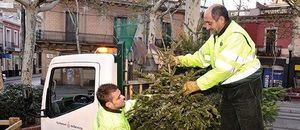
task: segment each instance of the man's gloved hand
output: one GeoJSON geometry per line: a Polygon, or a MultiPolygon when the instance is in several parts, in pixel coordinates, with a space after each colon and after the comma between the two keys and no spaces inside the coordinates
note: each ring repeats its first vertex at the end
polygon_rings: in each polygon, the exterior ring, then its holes
{"type": "Polygon", "coordinates": [[[179,60],[178,57],[171,55],[170,56],[170,64],[169,62],[170,66],[177,66],[179,64],[179,60]]]}
{"type": "Polygon", "coordinates": [[[184,95],[188,95],[192,93],[200,90],[200,88],[198,86],[196,81],[187,81],[184,85],[183,87],[184,95]]]}

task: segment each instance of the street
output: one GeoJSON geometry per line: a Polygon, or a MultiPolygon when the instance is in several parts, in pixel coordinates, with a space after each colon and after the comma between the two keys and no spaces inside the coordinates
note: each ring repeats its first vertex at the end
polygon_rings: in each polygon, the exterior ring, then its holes
{"type": "MultiPolygon", "coordinates": [[[[7,77],[5,81],[4,80],[4,85],[13,84],[20,84],[21,82],[21,77],[19,76],[15,76],[17,77],[7,77]]],[[[32,77],[32,85],[36,86],[37,87],[41,87],[41,82],[40,84],[41,80],[40,81],[41,77],[41,74],[34,74],[32,77]]]]}

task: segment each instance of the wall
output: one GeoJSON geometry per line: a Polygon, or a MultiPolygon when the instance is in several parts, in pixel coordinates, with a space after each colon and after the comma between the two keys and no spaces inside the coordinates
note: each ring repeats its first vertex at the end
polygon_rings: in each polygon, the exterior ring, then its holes
{"type": "Polygon", "coordinates": [[[282,49],[281,51],[283,56],[287,56],[288,54],[287,48],[288,46],[292,41],[292,34],[293,22],[288,20],[286,20],[282,22],[272,22],[260,21],[243,23],[243,26],[244,28],[249,34],[255,43],[258,48],[263,48],[261,47],[265,46],[266,39],[266,29],[270,29],[273,28],[277,30],[277,35],[276,33],[277,40],[274,42],[276,42],[276,46],[280,47],[282,49]]]}
{"type": "MultiPolygon", "coordinates": [[[[103,14],[99,15],[99,14],[96,10],[89,7],[80,7],[79,26],[79,32],[81,33],[94,34],[98,34],[113,35],[114,33],[113,27],[114,25],[114,17],[126,17],[130,18],[130,17],[138,15],[138,13],[130,9],[130,7],[116,5],[109,8],[103,14]]],[[[63,4],[60,4],[56,6],[56,7],[49,11],[45,12],[43,12],[42,30],[56,31],[61,32],[65,32],[66,19],[66,15],[65,12],[68,11],[64,6],[63,4]]],[[[178,38],[183,31],[183,29],[184,13],[175,13],[173,16],[173,23],[174,29],[172,33],[172,37],[176,39],[178,38]]],[[[165,21],[170,21],[169,17],[165,17],[165,21]]],[[[170,15],[165,15],[168,16],[170,15]]]]}
{"type": "Polygon", "coordinates": [[[50,63],[53,58],[59,55],[59,53],[60,52],[56,51],[43,50],[42,53],[41,57],[42,56],[41,60],[42,58],[42,75],[41,80],[42,84],[44,83],[48,68],[50,63]]]}
{"type": "MultiPolygon", "coordinates": [[[[94,34],[98,34],[113,35],[113,26],[114,16],[129,16],[130,11],[124,7],[113,7],[107,11],[107,14],[103,15],[99,15],[99,13],[95,10],[91,8],[87,7],[80,7],[79,24],[79,32],[81,33],[94,34]]],[[[65,32],[66,18],[66,13],[64,12],[68,11],[64,6],[63,4],[60,4],[50,11],[45,12],[43,15],[44,19],[42,23],[42,29],[45,30],[54,31],[65,32]]]]}
{"type": "MultiPolygon", "coordinates": [[[[183,28],[184,18],[184,13],[175,13],[173,16],[173,20],[172,18],[173,23],[172,25],[174,30],[172,30],[172,38],[176,40],[177,40],[181,37],[180,36],[184,34],[183,28]]],[[[165,20],[166,18],[166,21],[171,22],[170,18],[169,18],[169,15],[167,15],[168,17],[164,17],[165,20]]]]}
{"type": "Polygon", "coordinates": [[[6,45],[11,49],[5,49],[4,53],[7,55],[11,55],[9,56],[11,57],[3,58],[3,70],[7,77],[8,76],[17,76],[20,74],[19,72],[21,68],[21,60],[20,55],[21,57],[20,46],[20,33],[19,35],[20,29],[20,25],[17,25],[8,21],[3,21],[4,25],[3,30],[4,34],[3,41],[4,45],[6,41],[11,42],[11,44],[10,45],[6,45]],[[7,39],[6,35],[6,30],[10,30],[10,39],[7,39]]]}
{"type": "Polygon", "coordinates": [[[295,28],[293,31],[295,35],[294,34],[293,40],[294,48],[293,55],[296,57],[300,57],[300,27],[299,29],[300,23],[300,17],[296,17],[294,20],[295,23],[298,28],[295,28]]]}

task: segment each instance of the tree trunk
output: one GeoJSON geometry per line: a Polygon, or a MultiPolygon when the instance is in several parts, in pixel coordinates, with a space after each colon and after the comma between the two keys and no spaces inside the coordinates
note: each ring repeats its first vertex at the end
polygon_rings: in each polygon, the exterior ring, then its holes
{"type": "Polygon", "coordinates": [[[1,93],[4,89],[4,83],[2,75],[2,67],[0,65],[0,70],[1,68],[0,73],[0,91],[1,93]]]}
{"type": "Polygon", "coordinates": [[[200,0],[187,0],[186,3],[185,15],[185,19],[184,23],[185,23],[184,27],[184,31],[187,36],[188,36],[192,35],[195,41],[197,34],[198,26],[200,18],[200,0]]]}
{"type": "Polygon", "coordinates": [[[76,28],[76,42],[78,54],[81,54],[81,51],[79,41],[79,13],[80,13],[79,9],[78,0],[75,0],[76,4],[76,11],[77,9],[76,18],[76,23],[74,23],[76,28]]]}
{"type": "Polygon", "coordinates": [[[157,19],[158,17],[156,13],[164,2],[168,0],[160,0],[158,1],[157,1],[155,5],[150,9],[149,19],[150,19],[149,27],[148,42],[148,51],[149,53],[149,48],[150,44],[153,44],[154,46],[156,38],[158,30],[156,29],[158,29],[157,24],[157,19]]]}
{"type": "Polygon", "coordinates": [[[35,48],[36,38],[35,39],[36,22],[36,18],[37,12],[33,7],[33,9],[29,7],[29,8],[26,9],[25,19],[26,23],[26,30],[25,43],[23,56],[22,67],[22,71],[21,80],[22,84],[27,85],[31,85],[32,78],[32,74],[33,68],[32,69],[33,63],[33,56],[35,48]]]}
{"type": "Polygon", "coordinates": [[[144,22],[145,20],[143,15],[145,14],[139,14],[137,20],[138,18],[138,24],[137,29],[135,35],[135,37],[144,38],[143,34],[144,36],[144,33],[143,33],[145,29],[144,30],[145,24],[144,22]]]}
{"type": "Polygon", "coordinates": [[[157,17],[155,13],[150,13],[149,18],[150,19],[149,26],[148,42],[149,46],[151,44],[155,44],[155,43],[157,28],[155,24],[157,20],[157,17]]]}
{"type": "Polygon", "coordinates": [[[239,0],[239,4],[237,5],[238,13],[236,17],[236,20],[234,21],[239,22],[239,18],[242,4],[241,1],[242,0],[239,0]]]}

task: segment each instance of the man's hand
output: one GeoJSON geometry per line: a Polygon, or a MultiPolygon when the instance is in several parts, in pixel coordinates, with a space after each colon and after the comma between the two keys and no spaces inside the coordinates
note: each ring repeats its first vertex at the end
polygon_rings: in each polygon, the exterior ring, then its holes
{"type": "Polygon", "coordinates": [[[196,81],[187,81],[184,85],[183,87],[184,95],[188,95],[192,93],[200,90],[199,86],[198,86],[196,81]]]}

